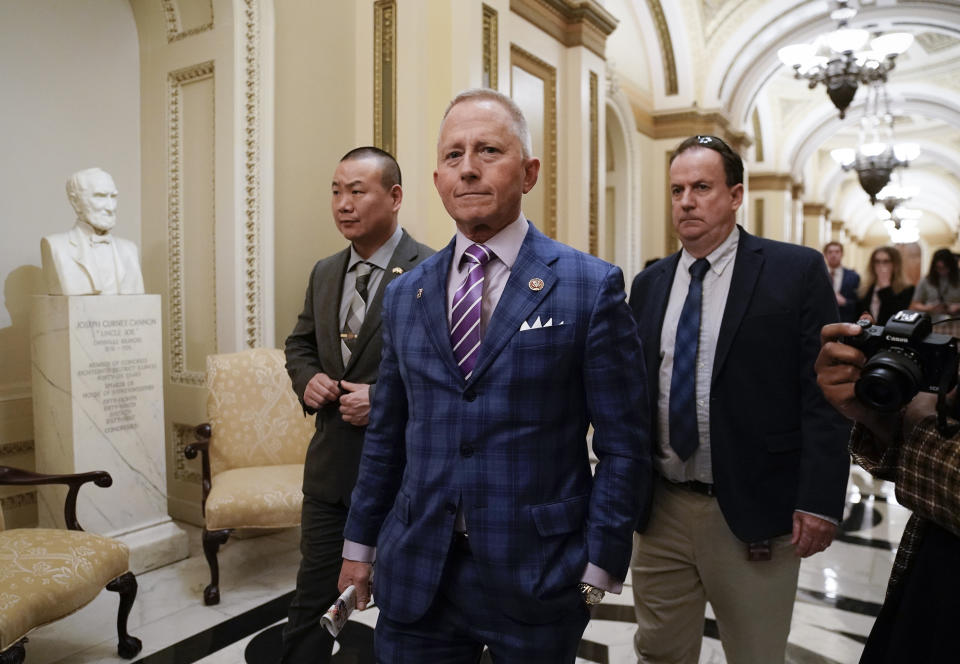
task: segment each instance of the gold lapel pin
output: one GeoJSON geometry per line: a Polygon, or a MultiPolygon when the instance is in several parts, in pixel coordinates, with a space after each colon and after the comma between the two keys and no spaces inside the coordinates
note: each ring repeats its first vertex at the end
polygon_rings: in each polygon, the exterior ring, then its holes
{"type": "Polygon", "coordinates": [[[544,281],[540,278],[532,278],[528,283],[529,289],[535,292],[542,290],[544,287],[544,281]]]}
{"type": "Polygon", "coordinates": [[[417,292],[416,297],[417,299],[421,299],[423,293],[423,289],[421,288],[419,288],[417,292]]]}
{"type": "Polygon", "coordinates": [[[403,268],[399,267],[395,267],[392,269],[392,273],[396,275],[400,275],[404,272],[403,268]]]}

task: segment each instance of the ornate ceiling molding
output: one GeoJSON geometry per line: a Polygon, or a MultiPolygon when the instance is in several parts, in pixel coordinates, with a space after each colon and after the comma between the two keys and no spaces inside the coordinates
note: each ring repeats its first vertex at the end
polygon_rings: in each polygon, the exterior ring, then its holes
{"type": "Polygon", "coordinates": [[[678,95],[678,77],[672,41],[667,22],[660,0],[647,0],[648,7],[653,17],[663,60],[664,88],[666,96],[678,95]]]}
{"type": "Polygon", "coordinates": [[[510,0],[510,10],[527,20],[568,47],[584,46],[601,58],[605,58],[605,40],[617,26],[618,20],[594,0],[510,0]]]}
{"type": "Polygon", "coordinates": [[[656,139],[676,138],[680,139],[695,135],[712,135],[722,138],[734,149],[741,153],[752,144],[750,137],[744,132],[735,129],[731,121],[720,111],[711,111],[694,109],[663,113],[651,114],[634,106],[634,112],[638,130],[650,137],[656,139]]]}

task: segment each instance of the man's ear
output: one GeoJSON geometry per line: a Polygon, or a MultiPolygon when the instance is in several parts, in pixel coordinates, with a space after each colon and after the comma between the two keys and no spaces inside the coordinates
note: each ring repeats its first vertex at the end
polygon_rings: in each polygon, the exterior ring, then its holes
{"type": "Polygon", "coordinates": [[[389,193],[392,199],[392,210],[394,213],[398,212],[402,204],[403,194],[402,187],[398,184],[394,184],[391,188],[389,193]]]}
{"type": "Polygon", "coordinates": [[[527,194],[535,185],[537,183],[540,166],[540,161],[536,158],[531,158],[526,160],[523,166],[524,170],[524,176],[522,193],[527,194]]]}

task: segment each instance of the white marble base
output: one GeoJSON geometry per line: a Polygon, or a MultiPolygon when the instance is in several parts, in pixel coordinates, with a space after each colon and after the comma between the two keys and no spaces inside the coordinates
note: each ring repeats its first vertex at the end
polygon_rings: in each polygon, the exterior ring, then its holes
{"type": "MultiPolygon", "coordinates": [[[[118,538],[131,543],[131,567],[135,574],[182,559],[188,554],[183,531],[168,516],[163,407],[161,312],[159,295],[133,295],[125,296],[34,296],[31,314],[31,350],[34,409],[34,434],[37,471],[47,473],[74,473],[106,469],[114,481],[108,489],[86,484],[79,493],[77,512],[79,523],[89,531],[118,538]]],[[[63,487],[41,487],[38,494],[40,526],[63,527],[63,487]]]]}

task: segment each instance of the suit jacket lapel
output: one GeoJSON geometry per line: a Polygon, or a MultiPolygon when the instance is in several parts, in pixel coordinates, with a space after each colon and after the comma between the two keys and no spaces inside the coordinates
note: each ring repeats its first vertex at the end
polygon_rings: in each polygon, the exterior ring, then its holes
{"type": "Polygon", "coordinates": [[[338,376],[342,376],[344,370],[340,337],[339,308],[344,279],[350,252],[349,247],[325,262],[317,272],[314,288],[316,312],[324,312],[317,317],[320,321],[318,331],[318,352],[322,367],[332,367],[338,376]]]}
{"type": "Polygon", "coordinates": [[[449,337],[449,325],[447,313],[447,278],[454,252],[455,237],[448,245],[424,265],[422,278],[418,287],[422,289],[422,294],[416,299],[424,315],[424,325],[431,341],[434,345],[440,358],[450,371],[462,379],[462,374],[454,357],[449,337]]]}
{"type": "Polygon", "coordinates": [[[550,242],[531,223],[529,227],[500,299],[490,319],[480,347],[477,362],[469,382],[476,382],[504,348],[513,335],[518,333],[521,325],[551,291],[558,279],[551,265],[558,259],[550,242]],[[536,291],[531,289],[528,282],[536,277],[543,281],[543,289],[536,291]]]}
{"type": "MultiPolygon", "coordinates": [[[[665,264],[658,268],[659,272],[652,283],[645,291],[644,296],[649,298],[650,304],[643,309],[655,312],[656,319],[647,321],[637,321],[642,330],[650,330],[643,336],[648,376],[658,376],[662,330],[674,277],[679,261],[681,253],[677,252],[665,264]]],[[[658,391],[659,380],[650,380],[653,390],[658,391]]]]}
{"type": "Polygon", "coordinates": [[[102,285],[97,277],[98,272],[94,267],[89,242],[83,232],[75,225],[69,233],[69,239],[75,250],[73,257],[76,262],[86,273],[91,282],[94,293],[102,291],[102,285]]]}
{"type": "Polygon", "coordinates": [[[730,288],[725,307],[717,342],[712,378],[715,379],[721,369],[747,309],[764,261],[761,245],[756,239],[741,228],[736,257],[734,262],[730,288]]]}
{"type": "Polygon", "coordinates": [[[354,349],[345,371],[349,370],[357,361],[362,352],[374,336],[379,333],[381,322],[381,304],[387,285],[400,274],[413,266],[419,252],[417,245],[413,238],[403,231],[401,239],[393,253],[379,284],[373,299],[367,307],[354,349]],[[399,273],[394,272],[394,268],[401,268],[399,273]]]}

